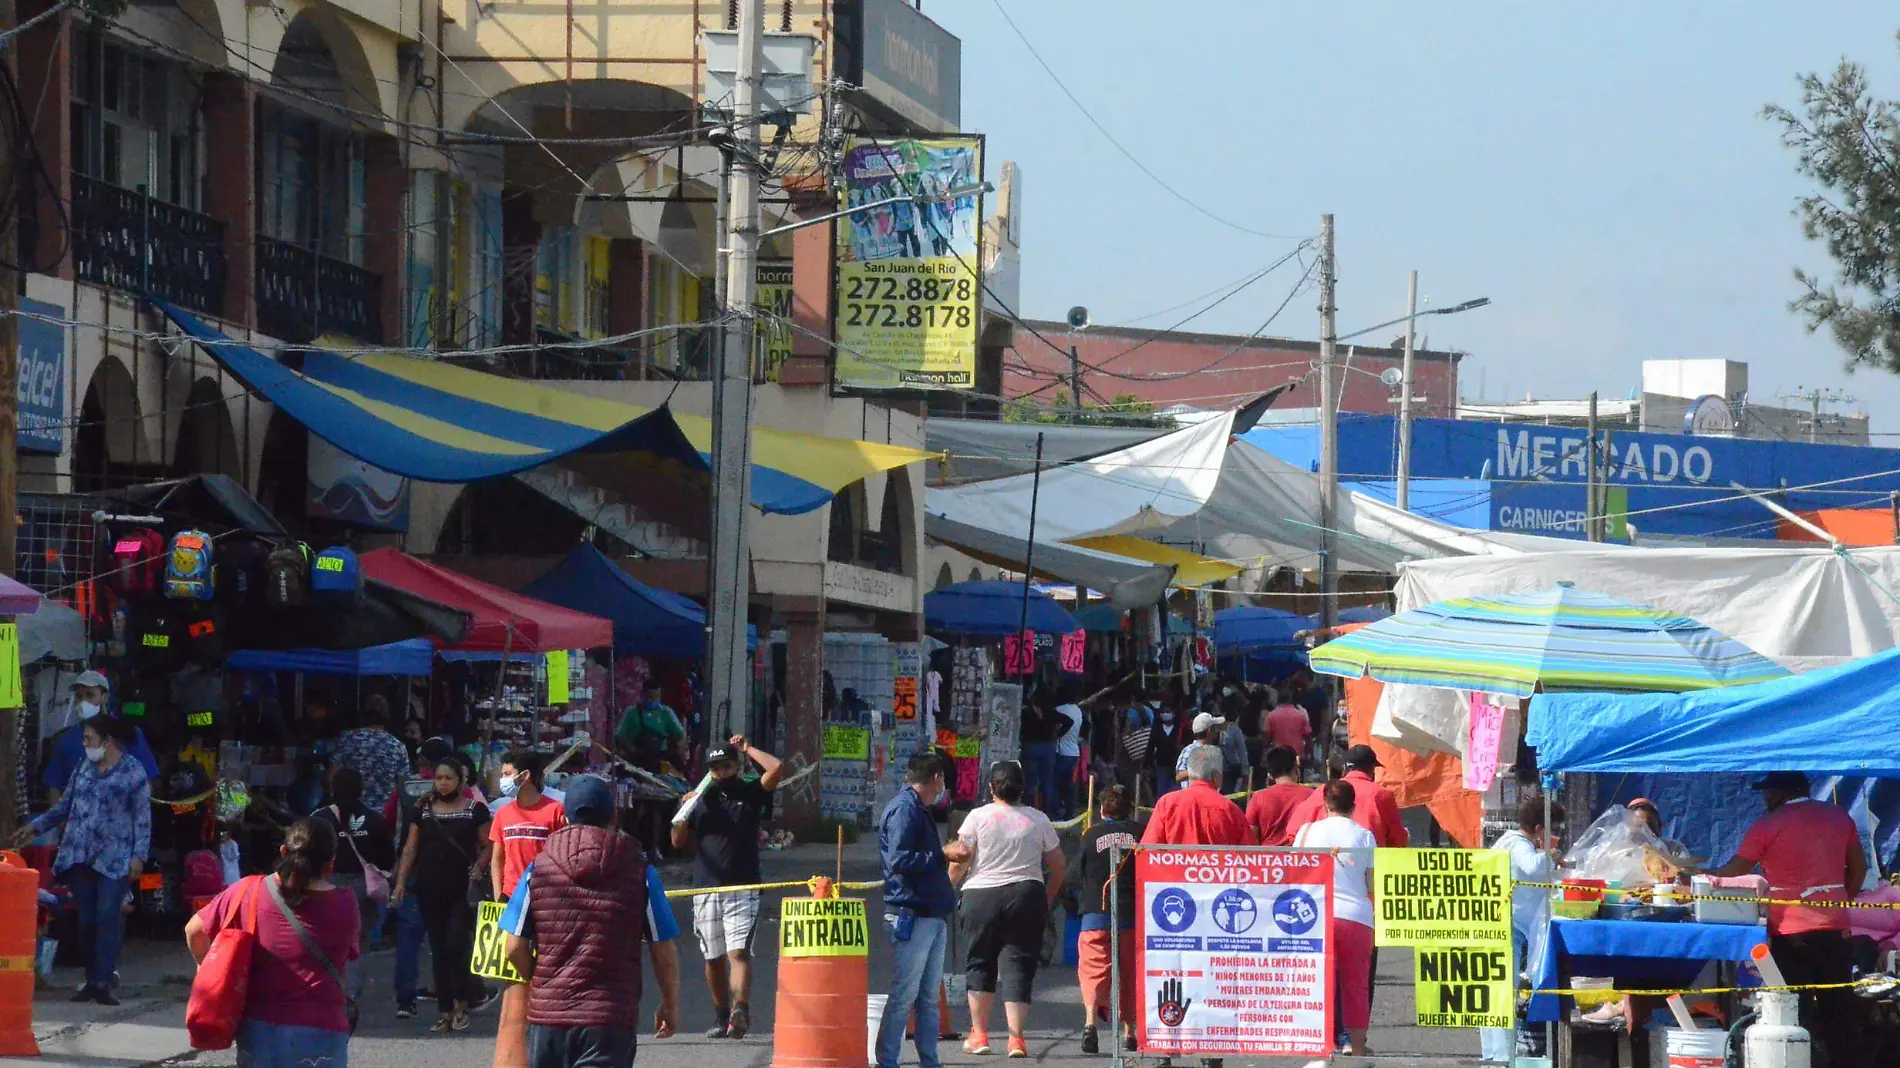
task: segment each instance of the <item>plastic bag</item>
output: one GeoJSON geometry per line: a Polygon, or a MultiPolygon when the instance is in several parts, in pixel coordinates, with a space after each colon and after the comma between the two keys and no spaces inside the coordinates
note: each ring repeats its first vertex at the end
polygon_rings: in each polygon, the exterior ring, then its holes
{"type": "Polygon", "coordinates": [[[1615,885],[1630,887],[1654,883],[1659,879],[1646,862],[1649,852],[1665,853],[1662,841],[1650,831],[1643,816],[1621,805],[1611,805],[1577,840],[1565,857],[1565,866],[1572,877],[1600,879],[1615,885]]]}

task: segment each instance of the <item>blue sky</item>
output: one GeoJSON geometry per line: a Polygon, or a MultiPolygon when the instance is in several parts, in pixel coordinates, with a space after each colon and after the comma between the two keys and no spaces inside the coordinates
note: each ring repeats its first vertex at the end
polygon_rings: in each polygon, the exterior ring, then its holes
{"type": "MultiPolygon", "coordinates": [[[[1807,186],[1760,110],[1765,103],[1796,104],[1796,74],[1831,70],[1845,55],[1864,63],[1884,95],[1900,96],[1900,9],[1889,2],[1605,2],[1592,5],[1195,0],[1160,5],[1123,0],[1002,0],[1023,32],[1095,116],[1162,178],[1214,213],[1271,234],[1314,235],[1322,212],[1337,215],[1341,333],[1403,314],[1407,270],[1420,271],[1422,297],[1440,305],[1488,295],[1493,307],[1424,323],[1433,346],[1466,349],[1465,393],[1518,396],[1624,395],[1639,383],[1643,358],[1727,358],[1749,361],[1754,400],[1800,385],[1846,388],[1872,413],[1879,444],[1900,445],[1900,380],[1876,370],[1846,375],[1838,349],[1787,312],[1794,266],[1828,267],[1789,212],[1807,186]]],[[[1057,319],[1071,304],[1087,304],[1098,323],[1122,322],[1195,297],[1274,261],[1290,243],[1240,233],[1202,217],[1142,175],[1065,99],[1004,22],[992,0],[926,0],[924,11],[963,40],[963,125],[988,135],[990,160],[1015,159],[1024,175],[1022,313],[1057,319]]],[[[1248,333],[1284,298],[1298,271],[1286,267],[1197,320],[1188,328],[1248,333]]],[[[1299,297],[1268,332],[1291,337],[1317,337],[1316,300],[1299,297]]],[[[1142,324],[1168,326],[1195,305],[1142,324]]]]}

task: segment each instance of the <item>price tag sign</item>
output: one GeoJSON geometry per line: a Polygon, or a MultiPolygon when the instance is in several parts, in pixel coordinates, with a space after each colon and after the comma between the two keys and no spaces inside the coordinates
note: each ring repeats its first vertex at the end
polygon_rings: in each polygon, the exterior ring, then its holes
{"type": "Polygon", "coordinates": [[[952,750],[953,757],[959,759],[975,759],[980,756],[982,739],[978,737],[968,737],[966,738],[958,738],[952,750]]]}
{"type": "Polygon", "coordinates": [[[870,732],[864,729],[828,726],[824,728],[822,759],[864,761],[869,759],[870,732]]]}
{"type": "Polygon", "coordinates": [[[553,705],[567,704],[570,699],[570,654],[568,650],[556,650],[546,653],[546,668],[548,684],[548,704],[553,705]]]}
{"type": "Polygon", "coordinates": [[[1067,674],[1083,674],[1086,644],[1086,631],[1078,630],[1063,635],[1061,640],[1060,661],[1062,670],[1067,674]]]}
{"type": "Polygon", "coordinates": [[[1010,676],[1031,674],[1033,670],[1035,651],[1035,635],[1029,631],[1024,631],[1021,635],[1005,638],[1005,665],[1004,674],[1010,676]]]}
{"type": "Polygon", "coordinates": [[[893,715],[898,722],[917,720],[917,695],[918,681],[915,676],[898,676],[894,683],[894,700],[893,715]]]}
{"type": "Polygon", "coordinates": [[[21,676],[19,640],[17,623],[0,623],[0,707],[14,708],[23,707],[23,690],[21,676]]]}

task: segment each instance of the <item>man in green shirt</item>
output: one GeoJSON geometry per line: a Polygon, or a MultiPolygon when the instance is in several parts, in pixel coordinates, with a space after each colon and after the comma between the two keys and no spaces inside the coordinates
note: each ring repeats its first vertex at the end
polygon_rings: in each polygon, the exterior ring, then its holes
{"type": "Polygon", "coordinates": [[[614,736],[615,745],[636,764],[650,771],[658,771],[660,760],[669,760],[680,763],[677,748],[685,733],[676,713],[662,702],[658,684],[649,682],[645,689],[643,702],[625,712],[614,736]]]}

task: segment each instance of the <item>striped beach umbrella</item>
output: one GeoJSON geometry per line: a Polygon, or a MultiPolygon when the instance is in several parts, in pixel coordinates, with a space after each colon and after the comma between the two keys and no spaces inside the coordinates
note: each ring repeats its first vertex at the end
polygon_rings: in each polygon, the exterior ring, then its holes
{"type": "Polygon", "coordinates": [[[1785,669],[1733,639],[1691,618],[1564,585],[1513,595],[1459,598],[1404,611],[1311,650],[1308,661],[1315,671],[1352,678],[1369,676],[1384,682],[1490,692],[1526,697],[1538,692],[1678,692],[1764,681],[1789,675],[1785,669]]]}

